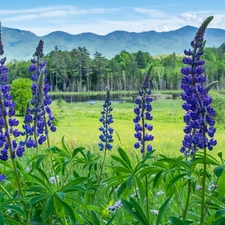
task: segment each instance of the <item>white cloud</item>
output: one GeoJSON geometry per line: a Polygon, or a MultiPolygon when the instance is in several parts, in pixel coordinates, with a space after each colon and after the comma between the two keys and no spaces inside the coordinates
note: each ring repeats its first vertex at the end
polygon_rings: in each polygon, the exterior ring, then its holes
{"type": "Polygon", "coordinates": [[[63,5],[61,6],[57,6],[45,7],[28,9],[20,10],[0,10],[0,15],[4,15],[6,16],[2,19],[2,23],[3,22],[22,21],[23,20],[37,19],[42,18],[42,19],[47,18],[61,17],[65,17],[73,15],[82,15],[89,14],[87,15],[94,14],[103,14],[118,10],[118,9],[114,8],[110,9],[102,8],[80,9],[71,5],[63,5]]]}
{"type": "Polygon", "coordinates": [[[164,31],[174,30],[187,25],[198,27],[207,16],[214,15],[214,18],[208,27],[225,28],[225,13],[222,11],[211,11],[207,10],[197,11],[188,11],[172,14],[159,9],[147,8],[102,8],[79,8],[73,5],[59,5],[57,6],[50,6],[20,10],[0,10],[0,15],[3,26],[14,27],[19,29],[28,30],[40,36],[45,35],[56,30],[64,31],[73,34],[78,34],[84,32],[89,32],[104,35],[116,30],[123,30],[131,32],[140,32],[144,31],[155,30],[159,32],[164,31]]]}
{"type": "Polygon", "coordinates": [[[135,10],[136,12],[146,14],[153,18],[160,19],[167,17],[167,14],[160,10],[154,9],[139,8],[135,8],[135,10]]]}

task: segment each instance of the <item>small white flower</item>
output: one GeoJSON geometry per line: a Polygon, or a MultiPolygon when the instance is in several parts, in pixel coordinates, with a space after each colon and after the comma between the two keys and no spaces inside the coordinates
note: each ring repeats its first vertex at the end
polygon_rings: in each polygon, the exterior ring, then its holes
{"type": "Polygon", "coordinates": [[[158,210],[150,210],[150,212],[151,212],[155,215],[157,216],[159,212],[158,210]]]}
{"type": "Polygon", "coordinates": [[[202,188],[202,186],[198,184],[197,186],[196,184],[196,190],[201,190],[202,188]]]}
{"type": "MultiPolygon", "coordinates": [[[[54,175],[53,177],[49,178],[49,182],[53,184],[56,184],[56,179],[54,175]]],[[[57,174],[57,178],[59,181],[60,178],[57,174]]]]}
{"type": "Polygon", "coordinates": [[[7,212],[9,214],[12,212],[11,209],[8,209],[7,212]]]}
{"type": "Polygon", "coordinates": [[[218,185],[212,184],[210,186],[209,184],[208,190],[211,191],[215,189],[217,186],[218,188],[218,185]]]}
{"type": "Polygon", "coordinates": [[[156,174],[152,174],[151,177],[151,178],[155,178],[156,174]]]}
{"type": "Polygon", "coordinates": [[[28,172],[26,173],[30,172],[31,168],[30,170],[30,167],[27,167],[25,170],[25,172],[28,172]]]}
{"type": "Polygon", "coordinates": [[[164,193],[161,189],[160,191],[156,193],[156,196],[160,196],[165,194],[164,193]]]}
{"type": "Polygon", "coordinates": [[[123,207],[122,206],[121,200],[118,200],[118,201],[114,203],[114,205],[108,207],[108,209],[111,213],[116,211],[116,209],[121,208],[119,207],[123,207]]]}

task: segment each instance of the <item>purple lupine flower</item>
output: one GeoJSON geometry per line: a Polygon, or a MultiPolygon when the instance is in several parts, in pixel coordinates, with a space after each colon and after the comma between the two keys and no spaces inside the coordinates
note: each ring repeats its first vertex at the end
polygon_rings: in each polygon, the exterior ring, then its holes
{"type": "Polygon", "coordinates": [[[186,66],[180,70],[183,75],[181,87],[184,91],[182,98],[185,102],[182,107],[186,111],[186,115],[184,117],[184,121],[186,125],[184,129],[185,134],[180,151],[186,156],[192,155],[196,153],[199,149],[203,149],[207,148],[211,151],[217,142],[214,139],[214,135],[216,131],[214,127],[215,121],[212,117],[215,115],[215,111],[210,105],[212,102],[212,98],[208,94],[208,90],[204,86],[206,79],[204,72],[204,61],[200,59],[204,52],[204,48],[205,42],[203,38],[206,28],[213,17],[208,17],[199,28],[193,41],[191,42],[192,50],[185,50],[183,54],[187,55],[183,58],[183,62],[186,66]]]}
{"type": "MultiPolygon", "coordinates": [[[[21,132],[16,128],[19,124],[19,122],[15,117],[14,119],[15,111],[15,104],[12,100],[12,96],[10,92],[10,86],[7,82],[7,78],[8,68],[5,66],[6,58],[4,58],[0,60],[0,160],[6,161],[9,157],[13,158],[17,155],[18,157],[22,157],[23,151],[21,153],[21,148],[23,148],[23,143],[21,142],[18,144],[16,140],[21,134],[21,132]]],[[[0,32],[0,55],[4,54],[3,46],[1,38],[1,31],[0,32]]],[[[0,175],[0,180],[4,179],[4,175],[0,175]]],[[[1,30],[1,25],[0,24],[0,28],[1,30]]]]}
{"type": "Polygon", "coordinates": [[[1,182],[6,179],[6,176],[2,174],[0,174],[0,182],[1,182]]]}
{"type": "Polygon", "coordinates": [[[54,117],[50,108],[50,104],[52,103],[51,97],[49,95],[50,86],[47,82],[47,80],[45,76],[46,72],[46,62],[41,60],[43,56],[43,45],[44,43],[41,39],[34,55],[34,57],[31,61],[31,65],[28,70],[32,73],[31,78],[33,82],[31,88],[33,97],[30,103],[30,107],[27,108],[26,114],[24,119],[24,123],[23,127],[27,136],[27,140],[29,136],[28,144],[25,146],[32,147],[43,144],[46,141],[49,130],[55,133],[56,128],[53,124],[54,117]],[[34,137],[35,141],[31,138],[34,137]]]}
{"type": "Polygon", "coordinates": [[[108,88],[107,87],[106,98],[103,105],[103,110],[101,113],[102,117],[98,120],[102,123],[102,126],[98,129],[101,131],[101,135],[99,137],[101,142],[99,143],[99,147],[100,151],[108,149],[109,150],[113,149],[112,148],[113,136],[114,129],[110,126],[113,122],[113,118],[111,113],[113,110],[110,99],[110,92],[108,88]]]}
{"type": "Polygon", "coordinates": [[[153,99],[150,96],[151,94],[149,78],[153,66],[150,66],[149,70],[148,70],[144,79],[144,81],[141,88],[138,92],[138,97],[133,102],[137,105],[134,109],[135,117],[133,121],[135,125],[135,129],[136,133],[135,132],[134,136],[138,141],[133,146],[137,149],[141,148],[140,152],[144,154],[146,150],[146,148],[148,152],[152,151],[152,146],[148,143],[146,147],[146,143],[153,140],[154,139],[153,135],[147,133],[147,132],[152,130],[153,128],[154,127],[147,122],[153,119],[153,118],[151,114],[152,108],[151,103],[153,99]]]}

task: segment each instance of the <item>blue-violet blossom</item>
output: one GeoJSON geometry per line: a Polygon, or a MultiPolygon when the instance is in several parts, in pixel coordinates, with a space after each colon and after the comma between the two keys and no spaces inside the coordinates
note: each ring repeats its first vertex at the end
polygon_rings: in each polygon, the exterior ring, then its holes
{"type": "Polygon", "coordinates": [[[204,86],[206,79],[203,66],[205,62],[201,58],[202,54],[203,56],[205,42],[203,38],[205,30],[209,23],[212,19],[212,17],[208,17],[203,23],[198,30],[194,39],[191,43],[192,49],[187,50],[183,51],[186,56],[183,59],[183,63],[187,65],[187,66],[181,69],[183,75],[181,87],[184,91],[182,98],[185,102],[182,106],[186,113],[184,117],[184,122],[186,123],[186,127],[184,129],[185,137],[184,135],[183,145],[180,150],[186,157],[194,154],[200,149],[208,148],[210,151],[218,142],[214,139],[214,135],[216,131],[214,127],[215,121],[213,118],[216,112],[210,105],[212,102],[212,98],[208,94],[208,89],[204,86]]]}
{"type": "MultiPolygon", "coordinates": [[[[23,155],[25,143],[21,141],[17,141],[17,137],[21,136],[21,132],[16,128],[18,126],[19,122],[15,117],[14,119],[15,111],[15,104],[12,100],[12,96],[10,92],[10,86],[7,82],[7,78],[8,68],[4,65],[6,61],[6,58],[2,58],[1,60],[0,58],[0,160],[7,161],[9,157],[10,156],[13,160],[16,156],[20,157],[23,155]]],[[[0,32],[0,55],[3,55],[4,53],[1,35],[1,31],[0,32]]],[[[2,174],[0,180],[2,180],[5,178],[2,174]]],[[[1,30],[1,25],[0,24],[0,28],[1,30]]]]}
{"type": "Polygon", "coordinates": [[[99,144],[99,147],[100,151],[108,149],[109,150],[113,149],[112,148],[113,137],[113,133],[114,129],[110,126],[113,122],[113,118],[111,113],[113,110],[110,99],[110,92],[108,88],[107,87],[106,98],[103,105],[103,110],[101,113],[102,117],[98,120],[102,123],[102,126],[98,129],[101,131],[101,135],[99,137],[101,141],[99,144]]]}
{"type": "Polygon", "coordinates": [[[52,102],[51,98],[48,93],[50,89],[50,84],[47,83],[46,74],[46,62],[41,60],[43,56],[43,45],[44,43],[41,39],[34,55],[34,56],[31,60],[31,64],[28,70],[32,73],[31,78],[33,82],[31,89],[33,97],[30,103],[30,107],[27,108],[23,127],[26,132],[27,138],[26,147],[36,147],[37,144],[42,145],[48,138],[48,133],[50,129],[53,133],[57,130],[53,123],[54,117],[50,108],[50,105],[52,102]]]}
{"type": "Polygon", "coordinates": [[[135,132],[134,137],[138,140],[134,145],[135,148],[138,149],[140,148],[141,153],[145,153],[146,149],[146,147],[148,152],[152,151],[152,146],[149,144],[146,145],[147,142],[151,141],[155,138],[152,134],[148,134],[148,131],[152,131],[153,127],[152,125],[147,122],[153,119],[153,118],[151,114],[152,108],[151,103],[153,100],[151,97],[150,83],[149,79],[151,71],[153,67],[152,65],[151,65],[145,76],[144,81],[141,88],[138,92],[138,97],[133,101],[136,105],[135,109],[134,107],[134,112],[136,115],[133,121],[135,125],[135,132]]]}

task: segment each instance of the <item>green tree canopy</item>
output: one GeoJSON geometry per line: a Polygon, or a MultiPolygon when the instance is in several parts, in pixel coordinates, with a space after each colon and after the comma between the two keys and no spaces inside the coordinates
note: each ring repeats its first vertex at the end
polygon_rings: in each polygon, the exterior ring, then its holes
{"type": "Polygon", "coordinates": [[[11,85],[11,92],[13,100],[16,104],[15,108],[17,112],[19,112],[20,115],[24,115],[25,114],[25,110],[28,102],[31,100],[32,96],[31,88],[32,82],[30,79],[26,78],[20,78],[13,80],[13,81],[11,85]]]}

